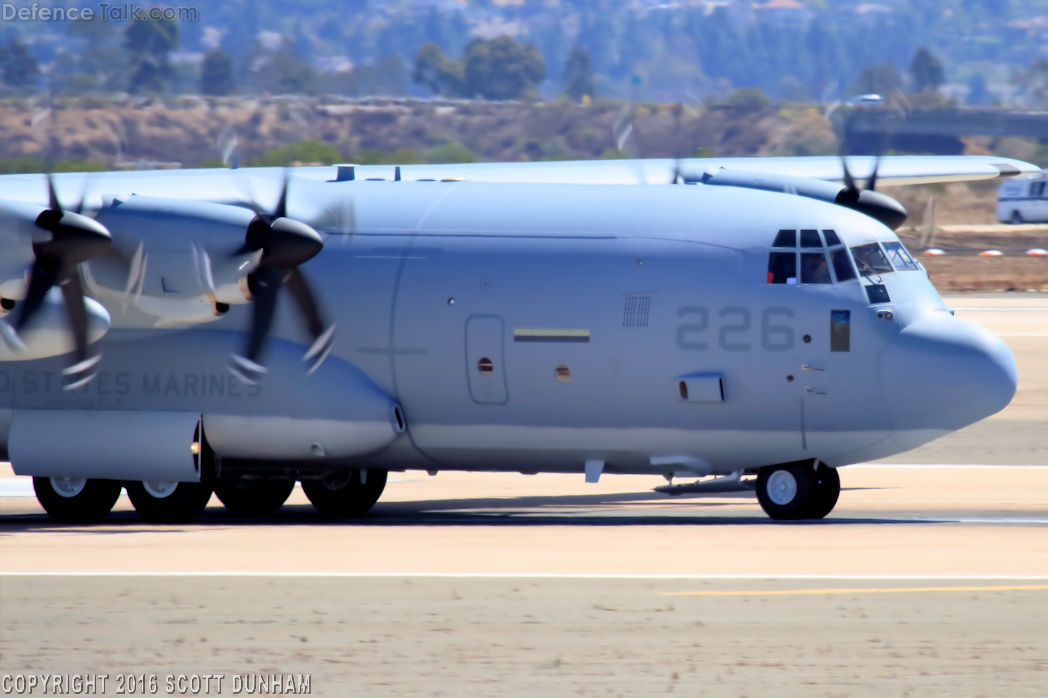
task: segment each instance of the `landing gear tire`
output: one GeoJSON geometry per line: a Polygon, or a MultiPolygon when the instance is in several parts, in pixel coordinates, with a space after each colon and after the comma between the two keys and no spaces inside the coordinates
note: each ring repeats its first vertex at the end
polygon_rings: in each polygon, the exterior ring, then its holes
{"type": "Polygon", "coordinates": [[[821,519],[830,513],[838,500],[841,488],[839,474],[836,468],[821,464],[814,472],[815,487],[812,492],[812,496],[809,504],[810,508],[806,518],[821,519]]]}
{"type": "Polygon", "coordinates": [[[51,518],[57,521],[67,523],[88,523],[100,521],[106,517],[119,497],[122,486],[120,482],[111,480],[62,477],[33,477],[33,486],[38,501],[51,518]]]}
{"type": "Polygon", "coordinates": [[[229,513],[235,516],[254,517],[271,516],[277,512],[292,493],[295,483],[294,479],[288,478],[266,479],[234,476],[230,478],[223,478],[216,481],[214,491],[229,513]]]}
{"type": "Polygon", "coordinates": [[[376,503],[383,491],[388,477],[387,471],[374,469],[352,469],[326,475],[320,479],[310,479],[302,480],[302,488],[309,500],[321,515],[331,517],[350,517],[363,515],[376,503]]]}
{"type": "Polygon", "coordinates": [[[1019,211],[1014,210],[1010,216],[1009,223],[1015,225],[1023,224],[1024,222],[1023,218],[1019,211]]]}
{"type": "Polygon", "coordinates": [[[815,476],[810,463],[794,463],[762,467],[758,472],[756,488],[759,503],[768,516],[776,520],[796,520],[810,517],[812,494],[815,485],[815,476]]]}
{"type": "Polygon", "coordinates": [[[188,523],[198,518],[205,508],[212,494],[211,486],[203,483],[175,482],[136,481],[126,483],[127,493],[138,515],[145,521],[151,523],[188,523]]]}

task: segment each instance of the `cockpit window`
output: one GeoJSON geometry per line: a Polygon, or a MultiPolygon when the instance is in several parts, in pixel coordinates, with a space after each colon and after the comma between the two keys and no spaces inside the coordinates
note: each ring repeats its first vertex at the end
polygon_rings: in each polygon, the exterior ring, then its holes
{"type": "Polygon", "coordinates": [[[773,243],[773,247],[787,247],[792,248],[796,246],[796,231],[794,230],[783,229],[779,231],[773,243]]]}
{"type": "Polygon", "coordinates": [[[800,246],[803,247],[823,247],[822,242],[818,230],[812,229],[801,229],[800,246]]]}
{"type": "Polygon", "coordinates": [[[893,271],[892,267],[878,243],[869,243],[860,245],[851,248],[855,261],[860,273],[865,277],[878,274],[889,273],[893,271]]]}
{"type": "Polygon", "coordinates": [[[801,281],[804,284],[827,284],[831,283],[829,271],[825,255],[821,252],[813,253],[801,253],[801,266],[802,270],[801,281]]]}
{"type": "Polygon", "coordinates": [[[897,271],[918,270],[919,267],[902,243],[898,241],[884,242],[883,246],[892,265],[897,271]]]}
{"type": "Polygon", "coordinates": [[[838,283],[854,279],[857,277],[846,250],[842,247],[834,248],[830,253],[835,274],[838,283]]]}
{"type": "Polygon", "coordinates": [[[797,230],[781,229],[776,235],[769,256],[767,283],[788,285],[827,284],[834,283],[834,274],[837,282],[849,281],[857,278],[847,250],[834,230],[803,229],[797,230]],[[823,251],[824,246],[830,248],[827,253],[823,251]]]}
{"type": "Polygon", "coordinates": [[[797,284],[796,260],[796,256],[794,252],[789,252],[773,252],[770,254],[767,278],[767,283],[772,284],[797,284]]]}

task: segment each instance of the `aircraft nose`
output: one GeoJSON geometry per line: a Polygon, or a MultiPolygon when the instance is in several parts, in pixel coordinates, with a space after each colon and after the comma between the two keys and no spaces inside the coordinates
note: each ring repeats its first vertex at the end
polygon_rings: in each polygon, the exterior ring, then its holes
{"type": "Polygon", "coordinates": [[[1016,366],[1011,352],[1000,338],[978,325],[949,315],[921,318],[904,328],[887,346],[881,354],[879,367],[882,391],[894,438],[901,446],[912,448],[998,412],[1010,402],[1016,390],[1017,378],[1016,366]]]}

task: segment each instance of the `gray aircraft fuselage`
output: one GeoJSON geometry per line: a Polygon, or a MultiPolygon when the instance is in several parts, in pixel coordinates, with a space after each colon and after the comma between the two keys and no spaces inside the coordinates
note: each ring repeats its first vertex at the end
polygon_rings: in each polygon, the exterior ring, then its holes
{"type": "MultiPolygon", "coordinates": [[[[244,385],[227,372],[227,358],[241,346],[251,307],[240,304],[214,318],[173,260],[192,257],[189,241],[163,233],[166,220],[123,203],[102,207],[97,218],[128,251],[141,241],[160,267],[158,303],[203,308],[197,322],[172,322],[93,260],[85,265],[111,318],[98,377],[79,391],[64,392],[60,384],[65,358],[0,362],[0,438],[20,416],[41,409],[82,416],[94,411],[200,414],[210,444],[220,457],[316,467],[355,465],[380,468],[582,472],[586,462],[604,462],[603,472],[708,475],[808,459],[838,466],[902,452],[995,413],[1011,401],[1016,379],[1014,360],[1002,341],[985,330],[951,315],[919,264],[871,272],[844,255],[849,271],[835,267],[832,251],[899,241],[890,229],[854,211],[786,194],[699,186],[560,185],[350,181],[293,183],[288,215],[311,225],[326,237],[323,251],[303,267],[337,331],[332,354],[308,376],[300,357],[307,339],[285,300],[265,355],[268,373],[258,385],[244,385]],[[796,231],[793,246],[775,246],[780,261],[794,254],[794,280],[773,280],[769,265],[774,243],[782,230],[796,231]]],[[[131,193],[170,196],[160,187],[104,192],[133,205],[131,193]]],[[[199,239],[214,255],[236,247],[237,239],[199,239]]],[[[114,476],[56,463],[50,475],[114,476]]],[[[151,476],[149,459],[141,460],[141,480],[151,476]]]]}

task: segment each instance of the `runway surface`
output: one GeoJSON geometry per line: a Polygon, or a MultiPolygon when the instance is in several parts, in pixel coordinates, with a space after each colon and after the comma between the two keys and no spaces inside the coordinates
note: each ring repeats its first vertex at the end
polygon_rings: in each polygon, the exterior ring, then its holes
{"type": "Polygon", "coordinates": [[[0,675],[88,672],[110,676],[105,695],[116,695],[114,676],[131,673],[158,680],[156,695],[195,694],[177,678],[195,679],[199,695],[204,675],[223,675],[220,691],[212,679],[209,695],[242,695],[257,675],[309,675],[311,695],[650,695],[1044,695],[1048,676],[1048,460],[1044,438],[1048,409],[1048,298],[949,298],[959,313],[1002,334],[1019,360],[1020,391],[1010,408],[984,423],[899,458],[908,464],[855,465],[841,471],[844,490],[836,510],[823,522],[773,523],[762,514],[751,492],[713,492],[672,498],[649,491],[661,479],[607,476],[594,486],[575,476],[524,476],[497,474],[395,474],[372,517],[335,524],[316,518],[299,490],[276,520],[261,521],[231,518],[214,501],[203,519],[194,525],[161,527],[140,524],[123,496],[110,520],[96,527],[60,526],[47,521],[22,480],[0,479],[0,675]]]}

